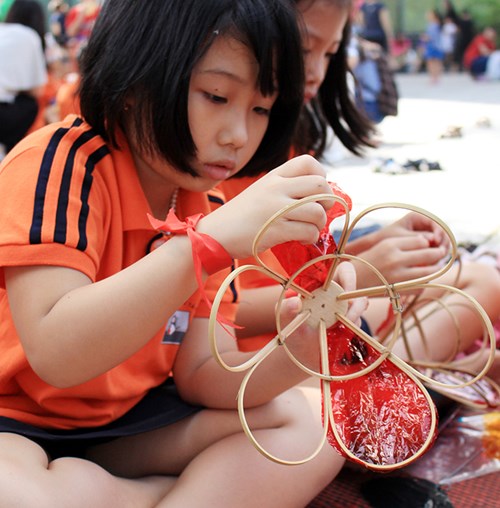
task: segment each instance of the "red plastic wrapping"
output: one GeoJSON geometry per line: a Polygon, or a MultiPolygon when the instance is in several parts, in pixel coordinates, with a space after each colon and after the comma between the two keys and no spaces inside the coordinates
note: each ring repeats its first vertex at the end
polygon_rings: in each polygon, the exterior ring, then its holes
{"type": "MultiPolygon", "coordinates": [[[[349,459],[367,465],[395,467],[421,452],[433,442],[432,408],[423,388],[391,361],[387,359],[369,373],[348,380],[329,381],[330,385],[333,422],[324,415],[328,423],[328,442],[340,453],[349,459]],[[348,455],[338,441],[349,451],[348,455]]],[[[380,353],[338,321],[327,330],[328,359],[330,375],[339,376],[358,372],[372,364],[380,357],[380,353]]],[[[274,253],[288,274],[292,275],[307,262],[324,255],[335,253],[337,247],[329,229],[331,221],[345,213],[344,207],[337,203],[328,213],[328,222],[315,245],[303,245],[297,242],[290,242],[273,248],[274,253]]],[[[333,259],[327,259],[316,263],[299,274],[294,283],[311,292],[323,285],[333,259]]],[[[332,186],[334,193],[341,196],[351,208],[351,200],[337,186],[332,186]]]]}
{"type": "MultiPolygon", "coordinates": [[[[441,485],[449,485],[493,473],[500,473],[500,412],[496,411],[484,412],[478,412],[462,407],[455,412],[442,430],[434,446],[429,452],[405,469],[410,475],[432,481],[441,485]]],[[[491,504],[487,506],[498,506],[491,504]]]]}
{"type": "MultiPolygon", "coordinates": [[[[428,400],[420,387],[406,374],[390,361],[386,359],[376,368],[367,374],[344,381],[334,381],[330,383],[333,409],[333,417],[338,435],[349,451],[363,463],[381,465],[396,465],[411,458],[421,450],[431,431],[432,416],[428,400]]],[[[371,346],[342,325],[336,324],[328,329],[327,336],[330,374],[337,376],[358,372],[370,365],[380,358],[380,353],[371,346]]],[[[329,423],[328,442],[345,456],[329,423]]]]}
{"type": "MultiPolygon", "coordinates": [[[[327,223],[321,232],[317,243],[310,245],[304,245],[298,242],[292,241],[281,244],[272,248],[273,252],[286,272],[290,275],[306,263],[323,255],[334,253],[337,247],[329,228],[332,221],[336,218],[345,214],[345,208],[340,203],[336,202],[332,208],[327,211],[327,223]]],[[[302,272],[294,281],[299,286],[309,291],[312,291],[320,286],[324,282],[331,264],[331,260],[327,260],[313,265],[302,272]]],[[[338,186],[330,182],[330,185],[335,195],[341,198],[347,203],[349,210],[352,208],[352,202],[349,196],[342,191],[338,186]]]]}

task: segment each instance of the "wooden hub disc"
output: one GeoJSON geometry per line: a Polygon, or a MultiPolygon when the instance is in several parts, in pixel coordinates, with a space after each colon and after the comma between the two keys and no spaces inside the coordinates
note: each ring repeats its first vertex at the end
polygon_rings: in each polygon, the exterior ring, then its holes
{"type": "Polygon", "coordinates": [[[302,303],[304,311],[310,311],[311,315],[307,321],[311,326],[318,327],[320,321],[324,321],[327,329],[337,321],[337,314],[345,315],[348,308],[348,304],[347,300],[338,300],[337,296],[343,293],[343,287],[332,281],[326,290],[321,287],[312,292],[311,296],[304,298],[302,303]]]}

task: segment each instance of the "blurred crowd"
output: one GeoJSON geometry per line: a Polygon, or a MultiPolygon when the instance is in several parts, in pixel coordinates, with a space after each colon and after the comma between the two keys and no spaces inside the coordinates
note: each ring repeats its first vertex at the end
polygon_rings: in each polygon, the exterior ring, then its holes
{"type": "MultiPolygon", "coordinates": [[[[500,53],[497,44],[497,33],[493,26],[478,26],[468,9],[456,10],[452,0],[443,0],[440,8],[436,8],[426,12],[426,27],[423,32],[406,34],[400,33],[393,34],[391,21],[387,9],[386,31],[389,42],[388,46],[391,66],[396,72],[427,72],[432,83],[437,83],[444,72],[468,72],[475,79],[500,80],[500,53]]],[[[383,5],[383,2],[372,2],[366,1],[361,4],[373,3],[383,5]]]]}
{"type": "Polygon", "coordinates": [[[49,123],[63,118],[69,113],[78,111],[78,102],[73,98],[78,82],[78,58],[89,36],[100,9],[100,0],[81,0],[72,6],[64,0],[51,0],[48,5],[49,17],[39,0],[3,0],[0,4],[0,69],[0,160],[25,135],[49,123]]]}
{"type": "Polygon", "coordinates": [[[452,0],[443,0],[441,9],[434,9],[426,12],[426,26],[425,31],[411,34],[395,33],[390,12],[385,2],[377,0],[360,0],[356,5],[353,15],[353,29],[349,51],[351,68],[355,77],[358,94],[358,101],[375,123],[379,123],[385,116],[397,114],[397,89],[393,74],[397,72],[414,73],[427,73],[432,84],[438,83],[444,72],[467,72],[475,80],[500,80],[500,51],[497,47],[497,35],[493,26],[477,27],[468,9],[457,11],[452,0]]]}
{"type": "MultiPolygon", "coordinates": [[[[64,118],[67,114],[79,111],[75,94],[78,84],[78,64],[79,56],[90,34],[103,0],[83,0],[73,3],[63,0],[51,0],[48,5],[48,15],[40,0],[0,0],[0,159],[25,135],[48,123],[64,118]]],[[[427,26],[424,33],[406,35],[394,32],[390,12],[385,3],[377,0],[358,0],[352,14],[352,30],[349,47],[349,63],[355,77],[357,100],[374,122],[379,123],[385,116],[397,114],[397,91],[392,72],[427,72],[431,82],[438,83],[443,72],[458,71],[469,72],[474,79],[500,80],[500,52],[497,48],[496,31],[490,26],[477,29],[469,11],[465,9],[458,13],[451,0],[443,0],[441,8],[427,12],[427,26]]]]}

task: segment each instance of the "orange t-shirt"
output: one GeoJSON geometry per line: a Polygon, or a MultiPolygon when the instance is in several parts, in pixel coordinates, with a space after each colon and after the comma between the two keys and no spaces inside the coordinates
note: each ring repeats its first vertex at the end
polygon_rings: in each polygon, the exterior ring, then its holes
{"type": "Polygon", "coordinates": [[[60,120],[64,120],[65,117],[71,114],[80,115],[80,105],[78,93],[79,77],[73,73],[64,79],[56,93],[55,100],[60,120]]]}
{"type": "MultiPolygon", "coordinates": [[[[121,150],[111,148],[80,118],[71,115],[63,122],[49,125],[28,136],[9,153],[0,167],[0,321],[0,415],[42,427],[67,429],[100,426],[115,420],[136,404],[151,388],[160,385],[169,375],[183,334],[193,316],[208,317],[209,309],[197,292],[172,316],[165,316],[165,326],[157,332],[145,346],[123,363],[94,379],[75,387],[60,389],[43,382],[32,370],[27,360],[13,322],[6,293],[3,267],[9,266],[51,265],[68,267],[83,272],[93,281],[102,280],[122,270],[144,256],[151,241],[157,234],[146,217],[150,209],[137,176],[131,155],[124,140],[120,139],[121,150]]],[[[210,198],[207,194],[180,191],[177,203],[177,214],[181,218],[197,213],[208,213],[221,202],[216,191],[210,198]]],[[[228,291],[220,311],[234,321],[235,292],[228,291]]],[[[230,269],[216,274],[207,280],[206,290],[210,299],[230,269]]]]}

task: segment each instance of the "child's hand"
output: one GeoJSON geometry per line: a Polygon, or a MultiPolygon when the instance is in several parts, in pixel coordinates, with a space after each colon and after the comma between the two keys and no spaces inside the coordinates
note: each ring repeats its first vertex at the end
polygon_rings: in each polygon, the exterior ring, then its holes
{"type": "MultiPolygon", "coordinates": [[[[319,370],[319,365],[318,361],[320,356],[318,336],[319,328],[314,328],[306,322],[292,334],[286,338],[286,342],[291,352],[299,361],[313,370],[319,370]]],[[[356,290],[356,272],[353,265],[349,262],[342,262],[338,266],[334,275],[334,281],[342,287],[345,292],[356,290]]],[[[280,323],[282,329],[296,317],[302,311],[301,299],[298,297],[292,297],[283,301],[283,304],[280,309],[280,323]]],[[[368,299],[363,297],[349,301],[346,316],[349,320],[358,326],[361,324],[361,317],[368,307],[368,299]]]]}
{"type": "MultiPolygon", "coordinates": [[[[267,174],[229,202],[200,221],[197,231],[213,236],[235,258],[245,258],[252,254],[252,245],[255,237],[266,221],[278,211],[302,198],[319,194],[334,195],[325,177],[325,169],[313,158],[306,155],[291,160],[267,174]]],[[[273,223],[263,237],[259,247],[261,251],[287,241],[294,240],[304,243],[315,243],[318,239],[319,233],[326,224],[326,211],[333,205],[333,201],[312,202],[299,207],[273,223]]]]}
{"type": "Polygon", "coordinates": [[[450,244],[448,236],[442,228],[433,220],[420,213],[414,212],[410,212],[392,224],[381,229],[378,233],[381,239],[398,236],[422,235],[427,240],[430,247],[442,247],[449,249],[450,244]]]}
{"type": "MultiPolygon", "coordinates": [[[[424,235],[416,235],[388,237],[378,242],[371,248],[363,252],[359,256],[367,261],[379,270],[389,283],[394,283],[427,276],[441,268],[441,263],[447,252],[447,248],[443,246],[431,246],[424,235]]],[[[382,282],[371,269],[362,264],[355,263],[361,287],[368,287],[381,284],[382,282]]]]}
{"type": "MultiPolygon", "coordinates": [[[[433,220],[417,212],[412,212],[407,214],[400,219],[374,233],[370,246],[358,255],[375,266],[390,283],[428,276],[439,269],[443,260],[449,252],[450,242],[443,229],[433,220]]],[[[364,266],[357,266],[358,279],[364,288],[382,283],[371,270],[364,266]]]]}
{"type": "MultiPolygon", "coordinates": [[[[344,292],[353,291],[357,288],[357,274],[354,265],[350,262],[341,262],[334,275],[334,281],[338,283],[344,290],[344,292]]],[[[346,315],[348,319],[360,327],[361,321],[361,317],[368,306],[368,298],[362,297],[349,301],[348,309],[346,315]]]]}

